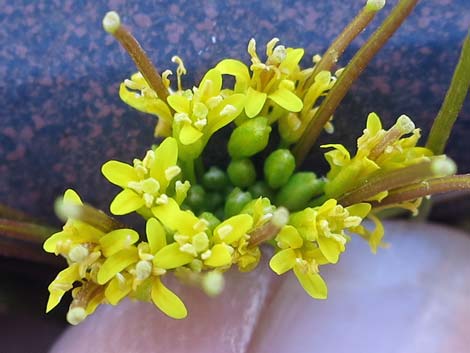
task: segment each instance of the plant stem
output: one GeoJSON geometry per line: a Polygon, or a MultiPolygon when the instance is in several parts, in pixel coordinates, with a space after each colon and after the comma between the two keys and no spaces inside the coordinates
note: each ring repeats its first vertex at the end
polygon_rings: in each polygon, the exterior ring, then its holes
{"type": "Polygon", "coordinates": [[[465,38],[459,60],[454,72],[451,83],[439,112],[434,121],[426,145],[426,147],[433,151],[435,155],[443,153],[451,131],[461,109],[470,87],[470,31],[465,38]]]}
{"type": "Polygon", "coordinates": [[[157,70],[135,37],[126,28],[121,25],[118,14],[114,12],[108,12],[103,19],[103,25],[106,31],[113,35],[117,39],[133,60],[137,68],[142,74],[149,85],[157,94],[159,98],[166,102],[167,98],[169,94],[167,89],[164,85],[161,77],[157,70]]]}
{"type": "Polygon", "coordinates": [[[374,32],[364,45],[355,55],[346,67],[333,87],[328,94],[310,123],[307,127],[304,133],[294,148],[293,152],[296,158],[297,165],[300,166],[303,161],[320,134],[324,126],[328,121],[348,91],[352,84],[359,76],[371,60],[399,27],[416,5],[419,0],[401,0],[378,29],[374,32]]]}
{"type": "Polygon", "coordinates": [[[312,85],[318,73],[324,70],[330,71],[332,67],[339,59],[349,45],[369,24],[375,16],[380,8],[374,9],[366,4],[356,16],[344,29],[325,52],[321,59],[314,67],[312,74],[307,81],[305,85],[308,87],[312,85]]]}
{"type": "Polygon", "coordinates": [[[412,200],[429,195],[444,193],[455,191],[470,191],[470,174],[466,174],[462,175],[456,175],[434,179],[413,184],[393,191],[384,199],[380,202],[373,202],[373,206],[380,207],[412,200]]]}
{"type": "Polygon", "coordinates": [[[102,211],[87,204],[80,205],[71,203],[67,203],[60,199],[56,202],[55,209],[57,215],[64,221],[70,218],[84,222],[106,233],[118,229],[126,228],[126,226],[112,217],[102,211]]]}
{"type": "Polygon", "coordinates": [[[382,173],[372,177],[364,181],[355,189],[339,197],[338,202],[344,207],[367,200],[383,191],[388,191],[402,187],[429,179],[451,174],[455,171],[455,164],[452,166],[441,166],[441,162],[446,162],[453,163],[448,160],[435,159],[435,160],[426,161],[388,172],[382,173]]]}

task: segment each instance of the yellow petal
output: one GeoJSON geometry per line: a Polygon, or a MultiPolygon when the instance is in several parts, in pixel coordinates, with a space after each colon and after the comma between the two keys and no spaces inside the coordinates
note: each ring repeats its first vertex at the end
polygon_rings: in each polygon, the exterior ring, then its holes
{"type": "Polygon", "coordinates": [[[369,132],[371,135],[375,135],[376,133],[382,129],[382,125],[380,119],[380,117],[375,113],[371,113],[368,115],[366,127],[369,132]]]}
{"type": "Polygon", "coordinates": [[[247,94],[245,106],[245,111],[247,116],[251,118],[257,116],[263,107],[267,97],[267,93],[257,91],[250,87],[247,90],[246,94],[247,94]]]}
{"type": "Polygon", "coordinates": [[[328,292],[326,284],[320,275],[318,274],[307,272],[309,273],[304,273],[296,267],[294,267],[294,272],[298,280],[306,292],[312,297],[318,299],[326,299],[328,292]]]}
{"type": "Polygon", "coordinates": [[[230,253],[226,246],[223,244],[217,244],[211,248],[211,256],[207,259],[204,262],[205,265],[213,267],[219,267],[228,265],[232,262],[232,258],[230,253]]]}
{"type": "Polygon", "coordinates": [[[160,268],[167,269],[171,269],[183,266],[189,263],[193,260],[193,256],[188,253],[181,251],[179,243],[173,243],[166,246],[159,250],[155,255],[153,262],[155,266],[160,268]]]}
{"type": "Polygon", "coordinates": [[[179,138],[180,142],[184,145],[189,145],[194,143],[200,139],[203,135],[203,133],[199,130],[194,127],[189,123],[184,123],[180,131],[179,138]]]}
{"type": "Polygon", "coordinates": [[[271,269],[276,273],[280,275],[292,269],[296,261],[296,257],[294,249],[286,249],[280,251],[274,255],[271,259],[269,264],[271,269]]]}
{"type": "Polygon", "coordinates": [[[222,77],[220,71],[216,69],[210,69],[205,75],[202,79],[199,86],[199,92],[203,93],[202,100],[206,101],[205,100],[211,97],[213,97],[219,94],[222,86],[222,77]]]}
{"type": "Polygon", "coordinates": [[[167,245],[166,240],[166,233],[161,223],[155,218],[149,218],[146,224],[146,232],[147,238],[150,248],[151,253],[154,254],[163,247],[167,245]]]}
{"type": "Polygon", "coordinates": [[[230,59],[225,59],[217,64],[215,68],[219,70],[222,74],[226,74],[235,76],[237,81],[242,81],[246,83],[250,82],[250,77],[248,69],[246,65],[242,62],[238,60],[230,59]]]}
{"type": "Polygon", "coordinates": [[[371,209],[371,205],[367,203],[358,203],[360,204],[355,204],[348,207],[346,207],[346,209],[349,213],[351,216],[355,216],[359,217],[363,219],[368,215],[371,209]]]}
{"type": "Polygon", "coordinates": [[[141,196],[129,189],[124,189],[115,197],[110,206],[110,210],[112,214],[118,215],[122,215],[130,213],[144,206],[144,201],[141,196]]]}
{"type": "Polygon", "coordinates": [[[83,203],[81,199],[77,193],[72,189],[67,189],[64,193],[63,200],[64,202],[71,203],[79,205],[83,205],[83,203]]]}
{"type": "Polygon", "coordinates": [[[159,278],[157,278],[153,281],[151,294],[152,300],[157,307],[164,313],[170,317],[176,319],[181,319],[187,317],[187,310],[184,304],[178,296],[167,288],[163,284],[159,278]]]}
{"type": "Polygon", "coordinates": [[[182,234],[189,235],[194,233],[194,226],[199,220],[195,215],[188,211],[182,211],[177,203],[173,198],[169,198],[167,203],[162,205],[157,206],[152,208],[152,212],[157,219],[166,227],[173,231],[175,230],[182,234]]]}
{"type": "Polygon", "coordinates": [[[298,65],[304,54],[304,49],[300,48],[287,48],[287,53],[285,59],[280,63],[279,68],[281,72],[285,74],[289,74],[293,72],[298,65]]]}
{"type": "Polygon", "coordinates": [[[206,130],[209,136],[211,135],[234,120],[242,111],[244,107],[245,101],[245,95],[241,94],[233,94],[228,97],[224,99],[222,103],[221,103],[213,109],[210,110],[208,116],[208,123],[206,127],[206,130]],[[229,105],[233,108],[221,116],[221,112],[229,105]]]}
{"type": "Polygon", "coordinates": [[[237,241],[251,228],[253,224],[253,220],[251,216],[247,214],[239,214],[228,219],[218,225],[214,230],[215,240],[230,244],[237,241]]]}
{"type": "Polygon", "coordinates": [[[320,236],[317,240],[321,251],[322,253],[326,258],[329,262],[334,264],[338,262],[339,256],[341,252],[341,247],[339,243],[335,240],[331,238],[320,236]]]}
{"type": "Polygon", "coordinates": [[[116,274],[120,272],[130,265],[138,261],[139,259],[138,252],[136,247],[132,247],[125,249],[121,250],[115,254],[105,260],[103,264],[100,268],[97,276],[97,280],[99,284],[104,284],[113,278],[116,274]]]}
{"type": "Polygon", "coordinates": [[[300,248],[303,244],[303,240],[296,228],[290,225],[285,225],[281,230],[277,236],[276,241],[282,245],[286,245],[291,248],[296,249],[300,248]]]}
{"type": "Polygon", "coordinates": [[[298,112],[302,110],[303,104],[302,100],[294,93],[284,88],[280,88],[268,96],[268,97],[280,106],[285,109],[291,112],[298,112]]]}
{"type": "Polygon", "coordinates": [[[173,94],[167,97],[168,104],[176,111],[176,112],[189,114],[190,112],[190,102],[187,97],[177,94],[173,94]]]}
{"type": "Polygon", "coordinates": [[[127,187],[128,183],[132,181],[138,181],[138,175],[133,167],[125,163],[113,160],[107,162],[102,166],[101,170],[103,175],[112,183],[119,186],[123,187],[127,187]]]}
{"type": "Polygon", "coordinates": [[[49,297],[46,309],[46,313],[53,309],[56,305],[57,306],[63,296],[68,290],[72,289],[74,282],[80,279],[79,277],[78,264],[73,264],[72,266],[68,267],[57,274],[56,278],[53,281],[48,288],[50,294],[49,297]]]}
{"type": "Polygon", "coordinates": [[[116,275],[109,283],[106,287],[105,292],[105,296],[110,304],[115,305],[119,302],[130,292],[132,288],[132,284],[130,279],[125,277],[119,278],[116,275]]]}
{"type": "Polygon", "coordinates": [[[109,232],[105,235],[99,239],[104,257],[109,257],[113,255],[119,251],[133,244],[139,240],[139,234],[135,231],[131,229],[120,229],[109,232]]]}
{"type": "Polygon", "coordinates": [[[178,155],[178,145],[176,140],[172,137],[166,137],[162,142],[155,150],[155,160],[151,168],[150,173],[151,177],[155,178],[160,184],[160,188],[161,192],[165,192],[168,186],[169,182],[166,178],[165,173],[166,169],[169,167],[175,166],[177,161],[178,155]]]}

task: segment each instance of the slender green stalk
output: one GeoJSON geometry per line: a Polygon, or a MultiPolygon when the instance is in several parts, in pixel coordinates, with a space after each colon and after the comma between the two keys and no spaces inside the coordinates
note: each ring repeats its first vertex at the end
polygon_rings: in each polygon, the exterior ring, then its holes
{"type": "Polygon", "coordinates": [[[451,83],[445,97],[444,101],[438,114],[434,121],[427,141],[426,146],[436,154],[441,154],[443,153],[452,129],[455,122],[461,109],[470,87],[470,31],[465,39],[458,63],[455,69],[451,83]]]}
{"type": "Polygon", "coordinates": [[[350,44],[369,24],[373,20],[375,16],[385,3],[385,1],[382,2],[378,1],[368,1],[367,3],[356,16],[344,29],[333,42],[324,54],[319,62],[315,66],[311,76],[306,83],[307,88],[312,85],[318,73],[324,70],[330,71],[333,66],[339,59],[350,44]]]}
{"type": "Polygon", "coordinates": [[[41,243],[55,231],[53,228],[32,223],[0,218],[0,233],[5,236],[9,237],[11,236],[17,239],[34,243],[41,243]]]}
{"type": "Polygon", "coordinates": [[[328,121],[348,91],[352,84],[359,76],[371,60],[400,26],[416,5],[419,0],[401,0],[378,29],[372,35],[356,54],[352,59],[340,76],[338,80],[328,94],[302,136],[294,148],[293,152],[296,158],[297,166],[301,165],[307,154],[319,136],[324,126],[328,121]]]}
{"type": "Polygon", "coordinates": [[[356,188],[340,197],[338,201],[341,205],[345,207],[356,203],[363,202],[380,193],[381,192],[388,191],[433,178],[449,175],[454,173],[456,168],[454,163],[449,159],[440,159],[426,161],[388,172],[382,173],[372,177],[364,181],[356,188]]]}
{"type": "Polygon", "coordinates": [[[159,98],[166,102],[167,98],[169,94],[167,88],[164,86],[162,78],[140,44],[134,36],[124,27],[121,24],[119,16],[116,12],[108,12],[103,19],[103,26],[106,31],[114,36],[128,53],[130,55],[139,71],[140,71],[149,85],[157,94],[159,98]]]}
{"type": "Polygon", "coordinates": [[[393,191],[384,199],[380,202],[374,202],[372,206],[380,207],[412,200],[422,197],[430,195],[445,193],[456,191],[470,191],[470,174],[465,174],[463,175],[454,175],[425,181],[413,184],[393,191]]]}
{"type": "Polygon", "coordinates": [[[56,202],[55,209],[57,215],[64,221],[70,218],[82,221],[106,233],[117,229],[126,228],[126,226],[112,217],[101,211],[87,204],[80,205],[71,203],[64,202],[61,198],[56,202]]]}

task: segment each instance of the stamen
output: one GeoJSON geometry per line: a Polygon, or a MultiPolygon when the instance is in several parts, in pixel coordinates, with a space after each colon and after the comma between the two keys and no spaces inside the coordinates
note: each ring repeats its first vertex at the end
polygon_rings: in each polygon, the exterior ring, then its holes
{"type": "Polygon", "coordinates": [[[284,225],[288,223],[289,215],[288,210],[283,207],[279,207],[273,214],[270,220],[262,226],[255,229],[249,234],[250,238],[248,247],[252,248],[264,242],[274,238],[279,232],[284,225]]]}
{"type": "Polygon", "coordinates": [[[152,272],[152,264],[148,261],[139,261],[136,266],[136,272],[135,270],[136,276],[136,278],[139,280],[144,280],[149,277],[152,272]]]}
{"type": "Polygon", "coordinates": [[[103,19],[103,26],[106,31],[115,37],[129,54],[149,85],[157,94],[159,98],[166,102],[169,93],[164,85],[161,77],[149,58],[137,40],[132,35],[129,31],[122,26],[120,21],[119,16],[116,12],[112,11],[107,13],[103,19]]]}
{"type": "Polygon", "coordinates": [[[170,181],[182,172],[180,167],[175,165],[176,166],[171,166],[165,169],[165,177],[167,181],[170,181]]]}
{"type": "Polygon", "coordinates": [[[218,229],[218,234],[221,240],[222,240],[232,233],[233,232],[233,228],[232,226],[227,224],[223,226],[218,229]]]}
{"type": "Polygon", "coordinates": [[[71,249],[68,255],[71,261],[76,263],[81,262],[86,259],[89,254],[88,250],[85,246],[81,245],[77,245],[71,249]]]}

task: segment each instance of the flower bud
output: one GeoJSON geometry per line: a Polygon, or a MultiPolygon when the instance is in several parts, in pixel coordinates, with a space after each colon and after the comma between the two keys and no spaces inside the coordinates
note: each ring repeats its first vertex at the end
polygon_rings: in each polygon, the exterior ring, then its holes
{"type": "Polygon", "coordinates": [[[267,158],[264,165],[264,170],[265,178],[270,187],[277,189],[287,183],[295,168],[295,159],[291,152],[287,149],[278,149],[271,153],[267,158]]]}
{"type": "Polygon", "coordinates": [[[288,181],[280,190],[276,197],[276,205],[285,207],[290,211],[296,211],[305,208],[312,197],[321,193],[325,182],[321,179],[317,179],[316,175],[312,172],[299,172],[292,175],[288,181]]]}
{"type": "Polygon", "coordinates": [[[225,212],[225,219],[235,215],[239,214],[245,205],[252,200],[251,194],[248,192],[243,192],[238,188],[234,188],[232,192],[228,196],[226,201],[224,210],[225,212]]]}
{"type": "Polygon", "coordinates": [[[205,204],[205,201],[206,193],[202,186],[200,185],[193,185],[188,192],[188,194],[185,203],[187,203],[193,211],[199,210],[204,208],[205,204]]]}
{"type": "Polygon", "coordinates": [[[202,176],[202,183],[205,188],[209,190],[220,191],[224,190],[228,183],[227,174],[218,167],[212,167],[202,176]]]}
{"type": "Polygon", "coordinates": [[[253,163],[250,159],[244,158],[246,159],[240,159],[234,160],[228,165],[227,171],[230,181],[236,186],[243,188],[250,186],[255,182],[256,178],[256,171],[253,163]]]}
{"type": "Polygon", "coordinates": [[[249,157],[263,150],[267,146],[271,129],[268,123],[268,119],[263,117],[257,117],[259,118],[250,119],[239,126],[233,131],[228,143],[228,152],[232,158],[240,158],[249,157]]]}

